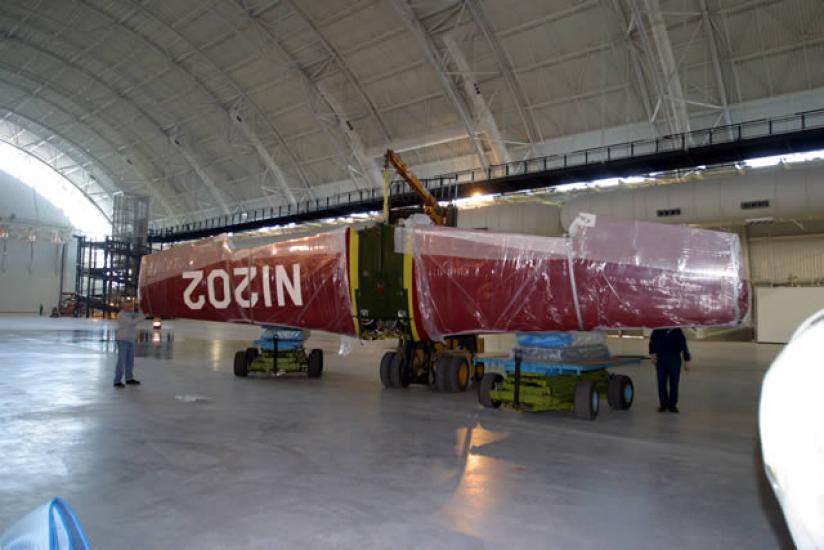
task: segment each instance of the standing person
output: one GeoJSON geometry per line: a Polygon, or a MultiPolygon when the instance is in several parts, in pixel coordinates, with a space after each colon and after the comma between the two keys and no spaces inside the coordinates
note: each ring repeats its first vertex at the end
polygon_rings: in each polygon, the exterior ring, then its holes
{"type": "Polygon", "coordinates": [[[683,357],[685,370],[689,371],[691,358],[684,335],[680,328],[671,329],[657,329],[652,332],[649,344],[649,352],[652,363],[656,366],[659,398],[659,405],[658,412],[668,411],[675,413],[679,412],[677,407],[680,372],[683,357]]]}
{"type": "Polygon", "coordinates": [[[39,316],[41,316],[42,318],[43,313],[43,309],[44,309],[42,304],[40,304],[39,307],[39,316]]]}
{"type": "Polygon", "coordinates": [[[118,315],[118,323],[116,339],[118,354],[114,383],[114,388],[121,388],[126,387],[122,381],[125,372],[125,384],[132,385],[138,385],[141,383],[133,377],[134,355],[134,348],[137,335],[137,326],[143,318],[143,314],[139,310],[135,311],[132,303],[126,303],[122,307],[118,315]]]}

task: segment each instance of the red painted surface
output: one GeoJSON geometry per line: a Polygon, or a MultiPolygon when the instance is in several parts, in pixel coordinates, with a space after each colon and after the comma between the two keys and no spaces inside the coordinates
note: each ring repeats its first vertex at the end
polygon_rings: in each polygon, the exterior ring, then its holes
{"type": "Polygon", "coordinates": [[[345,238],[343,232],[332,232],[250,248],[232,249],[225,237],[178,247],[144,257],[141,270],[140,292],[142,309],[147,315],[196,319],[280,325],[354,335],[346,262],[345,238]],[[248,274],[253,267],[255,276],[249,279],[245,289],[241,287],[248,274]],[[219,270],[210,290],[208,277],[219,270]],[[268,293],[264,278],[264,271],[268,271],[268,293]],[[278,296],[278,277],[281,283],[281,294],[278,296]],[[224,291],[224,278],[229,291],[228,296],[224,291]]]}
{"type": "MultiPolygon", "coordinates": [[[[423,338],[465,333],[569,330],[609,328],[645,328],[737,325],[746,318],[748,299],[737,235],[676,226],[590,217],[573,228],[571,239],[477,232],[430,226],[410,226],[413,259],[413,299],[416,327],[423,338]]],[[[148,315],[290,326],[354,335],[348,276],[347,230],[341,230],[240,249],[226,236],[181,246],[143,258],[140,287],[142,308],[148,315]]]]}

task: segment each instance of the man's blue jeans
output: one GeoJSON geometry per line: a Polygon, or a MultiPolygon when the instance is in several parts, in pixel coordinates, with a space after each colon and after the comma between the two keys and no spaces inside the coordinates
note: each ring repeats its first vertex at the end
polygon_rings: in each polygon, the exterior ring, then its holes
{"type": "Polygon", "coordinates": [[[133,379],[134,353],[135,342],[122,340],[116,340],[118,352],[114,382],[115,383],[121,382],[125,371],[125,377],[127,381],[133,379]]]}
{"type": "Polygon", "coordinates": [[[678,400],[678,395],[681,364],[681,359],[678,357],[659,357],[657,361],[657,370],[659,401],[661,407],[667,408],[676,407],[678,400]]]}

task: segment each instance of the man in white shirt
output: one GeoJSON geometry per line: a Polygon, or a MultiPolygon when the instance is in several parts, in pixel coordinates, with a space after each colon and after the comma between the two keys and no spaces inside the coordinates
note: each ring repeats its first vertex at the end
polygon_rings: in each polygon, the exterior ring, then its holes
{"type": "Polygon", "coordinates": [[[124,388],[123,378],[125,370],[125,384],[132,385],[138,385],[141,383],[133,377],[134,357],[134,348],[137,335],[137,325],[142,321],[144,316],[139,310],[135,311],[133,304],[127,303],[122,306],[118,316],[118,323],[116,340],[118,351],[118,355],[114,383],[114,388],[124,388]]]}

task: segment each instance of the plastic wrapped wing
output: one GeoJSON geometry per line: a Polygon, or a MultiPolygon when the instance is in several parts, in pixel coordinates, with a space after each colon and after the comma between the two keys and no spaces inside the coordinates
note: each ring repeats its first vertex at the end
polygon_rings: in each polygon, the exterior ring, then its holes
{"type": "Polygon", "coordinates": [[[360,321],[352,303],[361,277],[383,277],[378,299],[406,293],[407,312],[384,308],[395,319],[408,317],[415,339],[436,339],[446,335],[491,332],[531,332],[686,326],[718,326],[739,324],[746,318],[748,298],[738,237],[733,234],[676,226],[581,215],[571,227],[569,237],[560,238],[494,233],[415,224],[396,228],[394,250],[349,250],[355,229],[349,228],[276,242],[251,245],[224,236],[175,247],[143,258],[140,277],[141,307],[149,315],[264,324],[357,335],[360,321]],[[359,269],[358,258],[376,257],[395,257],[403,272],[403,280],[359,269]]]}
{"type": "Polygon", "coordinates": [[[444,335],[485,332],[527,332],[606,329],[737,325],[744,320],[749,304],[738,237],[734,234],[677,226],[582,215],[572,224],[569,237],[556,238],[452,229],[428,225],[413,225],[397,229],[396,246],[412,255],[414,264],[416,319],[418,331],[436,339],[444,335]]]}
{"type": "Polygon", "coordinates": [[[320,330],[342,334],[354,334],[354,325],[350,300],[346,251],[347,229],[342,229],[262,245],[243,246],[225,235],[180,246],[146,256],[142,259],[139,285],[142,311],[153,316],[241,322],[320,330]]]}

